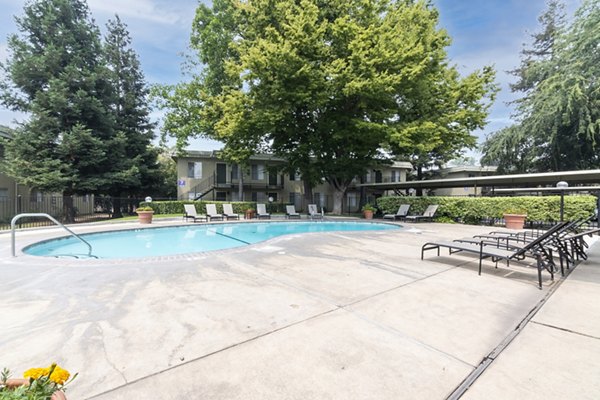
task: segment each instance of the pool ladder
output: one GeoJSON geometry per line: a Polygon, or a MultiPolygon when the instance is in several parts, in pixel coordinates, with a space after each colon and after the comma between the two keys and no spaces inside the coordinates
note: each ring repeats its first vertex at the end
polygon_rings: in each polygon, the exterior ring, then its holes
{"type": "Polygon", "coordinates": [[[94,258],[92,254],[92,246],[85,240],[68,228],[58,221],[53,217],[48,214],[44,213],[23,213],[15,216],[11,221],[11,244],[12,256],[16,258],[15,243],[15,228],[16,222],[20,219],[24,217],[44,217],[50,220],[65,230],[88,247],[88,252],[87,256],[94,258]]]}

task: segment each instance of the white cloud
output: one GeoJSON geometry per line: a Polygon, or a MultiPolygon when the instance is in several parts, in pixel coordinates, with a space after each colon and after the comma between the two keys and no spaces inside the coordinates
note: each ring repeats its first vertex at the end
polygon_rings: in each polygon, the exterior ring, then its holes
{"type": "Polygon", "coordinates": [[[98,13],[119,14],[120,17],[134,18],[157,23],[173,25],[182,19],[183,16],[171,11],[159,7],[151,0],[121,1],[123,0],[88,0],[88,4],[93,14],[98,13]]]}

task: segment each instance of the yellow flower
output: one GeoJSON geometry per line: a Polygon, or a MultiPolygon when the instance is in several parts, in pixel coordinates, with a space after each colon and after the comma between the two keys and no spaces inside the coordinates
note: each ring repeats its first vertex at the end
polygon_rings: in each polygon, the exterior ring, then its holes
{"type": "Polygon", "coordinates": [[[63,384],[69,379],[70,375],[69,371],[66,370],[56,365],[50,376],[49,379],[57,384],[61,385],[63,384]]]}
{"type": "Polygon", "coordinates": [[[24,377],[27,378],[38,379],[48,374],[49,370],[48,368],[32,368],[24,372],[24,377]]]}

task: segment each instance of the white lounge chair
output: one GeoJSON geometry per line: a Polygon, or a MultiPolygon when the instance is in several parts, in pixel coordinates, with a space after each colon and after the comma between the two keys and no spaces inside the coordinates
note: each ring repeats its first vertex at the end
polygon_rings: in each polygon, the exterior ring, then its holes
{"type": "Polygon", "coordinates": [[[300,214],[296,212],[295,207],[294,205],[286,205],[286,218],[292,219],[293,218],[301,219],[301,215],[300,214]]]}
{"type": "Polygon", "coordinates": [[[310,218],[313,219],[322,219],[323,217],[323,215],[322,214],[318,212],[318,208],[316,204],[309,204],[308,207],[308,213],[310,218]]]}
{"type": "Polygon", "coordinates": [[[216,204],[206,204],[206,212],[210,222],[214,219],[221,220],[223,220],[225,215],[217,213],[216,206],[216,204]]]}
{"type": "Polygon", "coordinates": [[[183,218],[186,219],[186,220],[192,218],[194,223],[198,220],[203,221],[208,221],[207,216],[203,214],[198,214],[194,204],[184,204],[184,208],[185,212],[183,218]]]}
{"type": "Polygon", "coordinates": [[[239,214],[234,213],[233,210],[232,205],[228,203],[224,203],[226,204],[223,204],[223,213],[227,220],[232,219],[238,219],[239,221],[239,214]]]}
{"type": "Polygon", "coordinates": [[[271,218],[271,214],[266,211],[266,205],[264,204],[257,204],[257,218],[259,219],[266,218],[264,219],[269,219],[271,218]]]}
{"type": "Polygon", "coordinates": [[[384,219],[403,220],[405,219],[408,213],[410,206],[409,204],[401,204],[396,214],[385,214],[383,217],[384,219]]]}

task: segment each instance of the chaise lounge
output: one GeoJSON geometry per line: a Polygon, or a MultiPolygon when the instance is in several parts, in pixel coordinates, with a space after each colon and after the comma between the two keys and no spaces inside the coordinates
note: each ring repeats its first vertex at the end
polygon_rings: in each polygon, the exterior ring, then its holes
{"type": "Polygon", "coordinates": [[[296,212],[295,207],[294,205],[286,205],[286,218],[290,219],[294,219],[295,218],[300,219],[301,217],[301,215],[300,214],[296,212]]]}
{"type": "Polygon", "coordinates": [[[217,213],[216,206],[216,204],[206,204],[206,211],[209,221],[212,221],[213,219],[218,220],[223,220],[225,215],[217,213]]]}
{"type": "Polygon", "coordinates": [[[435,214],[439,205],[429,205],[422,215],[416,215],[406,216],[405,219],[407,221],[414,222],[427,221],[432,222],[435,214]]]}
{"type": "Polygon", "coordinates": [[[410,206],[409,204],[401,204],[396,214],[386,214],[382,217],[385,219],[399,220],[403,220],[407,217],[410,206]]]}
{"type": "Polygon", "coordinates": [[[228,203],[224,203],[226,204],[223,204],[223,214],[226,218],[227,220],[231,219],[235,219],[239,220],[240,219],[239,214],[234,213],[232,205],[228,203]]]}
{"type": "Polygon", "coordinates": [[[194,204],[184,204],[184,208],[185,212],[183,216],[185,220],[189,219],[193,219],[193,222],[196,222],[197,220],[204,221],[208,221],[208,219],[206,215],[202,214],[198,214],[194,204]]]}
{"type": "Polygon", "coordinates": [[[318,212],[318,208],[316,204],[309,204],[308,207],[308,214],[311,219],[322,219],[323,217],[323,215],[322,214],[318,212]]]}
{"type": "Polygon", "coordinates": [[[547,242],[552,236],[557,234],[567,226],[568,222],[563,222],[556,225],[534,240],[518,248],[511,247],[501,248],[486,241],[482,240],[477,243],[470,243],[462,241],[448,241],[430,242],[426,243],[422,246],[421,259],[423,259],[425,251],[437,249],[437,255],[440,256],[440,248],[444,247],[449,249],[449,254],[453,254],[458,252],[473,253],[479,255],[479,263],[478,274],[481,275],[482,265],[483,259],[489,258],[496,263],[500,260],[505,260],[508,262],[512,260],[522,261],[527,257],[531,257],[535,259],[537,263],[538,277],[538,287],[542,290],[542,270],[545,269],[551,274],[551,279],[554,280],[554,272],[556,269],[553,258],[551,249],[546,246],[547,242]]]}
{"type": "Polygon", "coordinates": [[[271,214],[266,211],[266,205],[264,204],[257,204],[257,218],[260,219],[271,219],[271,214]]]}

